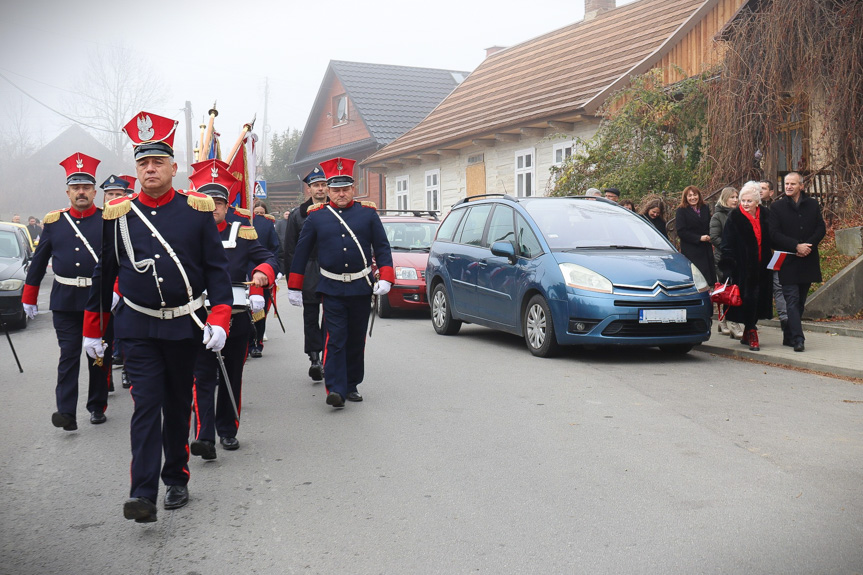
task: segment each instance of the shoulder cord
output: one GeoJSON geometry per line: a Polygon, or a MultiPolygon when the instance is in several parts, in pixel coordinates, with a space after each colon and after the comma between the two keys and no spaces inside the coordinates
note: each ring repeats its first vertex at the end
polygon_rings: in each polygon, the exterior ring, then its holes
{"type": "MultiPolygon", "coordinates": [[[[347,224],[339,214],[327,203],[327,208],[331,211],[346,229],[357,246],[362,257],[364,265],[364,268],[369,268],[368,263],[364,251],[359,243],[358,239],[353,231],[347,224]]],[[[369,278],[369,274],[363,276],[369,286],[373,286],[369,278]]]]}
{"type": "Polygon", "coordinates": [[[239,228],[241,224],[235,221],[231,223],[231,229],[228,240],[223,240],[222,244],[225,249],[231,249],[236,247],[237,243],[237,239],[239,228]]]}
{"type": "Polygon", "coordinates": [[[84,235],[76,225],[68,214],[68,212],[62,212],[68,222],[75,232],[77,238],[79,238],[90,253],[96,263],[98,263],[98,257],[84,235]]]}

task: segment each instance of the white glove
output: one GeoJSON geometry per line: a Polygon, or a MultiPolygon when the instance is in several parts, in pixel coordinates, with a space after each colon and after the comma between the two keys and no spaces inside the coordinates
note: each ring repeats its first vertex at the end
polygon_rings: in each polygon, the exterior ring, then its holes
{"type": "Polygon", "coordinates": [[[218,352],[222,350],[226,342],[227,335],[224,329],[219,326],[212,326],[208,324],[205,326],[203,338],[203,344],[205,344],[207,349],[208,349],[218,352]]]}
{"type": "Polygon", "coordinates": [[[391,288],[392,284],[385,280],[379,280],[375,285],[373,290],[374,295],[384,295],[388,294],[391,288]]]}
{"type": "Polygon", "coordinates": [[[280,272],[279,272],[276,277],[276,282],[284,277],[284,274],[280,272]]]}
{"type": "Polygon", "coordinates": [[[112,292],[112,299],[111,312],[113,312],[117,306],[120,300],[120,296],[116,292],[112,292]]]}
{"type": "Polygon", "coordinates": [[[38,305],[25,304],[23,304],[23,308],[27,317],[31,320],[35,318],[38,312],[38,305]]]}
{"type": "Polygon", "coordinates": [[[83,337],[83,346],[86,353],[90,358],[95,359],[104,357],[104,352],[107,346],[108,345],[99,338],[83,337]]]}
{"type": "Polygon", "coordinates": [[[249,299],[251,311],[254,314],[259,312],[263,310],[265,306],[265,300],[263,296],[259,295],[250,295],[249,299]]]}
{"type": "Polygon", "coordinates": [[[303,298],[301,290],[294,290],[288,289],[288,298],[291,305],[296,306],[303,306],[303,298]]]}

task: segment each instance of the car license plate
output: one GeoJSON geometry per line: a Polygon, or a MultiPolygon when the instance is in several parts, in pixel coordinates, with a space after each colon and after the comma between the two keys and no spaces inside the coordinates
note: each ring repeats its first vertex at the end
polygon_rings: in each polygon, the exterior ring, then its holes
{"type": "Polygon", "coordinates": [[[686,309],[641,309],[639,312],[639,323],[683,323],[687,322],[686,309]]]}

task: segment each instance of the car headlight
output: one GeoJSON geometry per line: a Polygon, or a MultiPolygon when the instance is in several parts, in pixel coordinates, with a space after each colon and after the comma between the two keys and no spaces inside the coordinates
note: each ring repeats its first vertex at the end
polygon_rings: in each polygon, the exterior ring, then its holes
{"type": "Polygon", "coordinates": [[[20,289],[24,284],[24,280],[16,279],[8,279],[0,281],[0,291],[14,291],[20,289]]]}
{"type": "Polygon", "coordinates": [[[691,264],[691,269],[696,289],[700,292],[704,292],[709,290],[713,286],[709,286],[707,280],[694,264],[691,264]]]}
{"type": "Polygon", "coordinates": [[[395,269],[395,278],[401,280],[417,280],[418,278],[417,272],[415,268],[409,267],[399,267],[398,265],[395,269]]]}
{"type": "Polygon", "coordinates": [[[571,263],[560,263],[559,267],[563,275],[567,286],[602,293],[612,293],[613,289],[611,281],[597,273],[584,267],[571,263]]]}

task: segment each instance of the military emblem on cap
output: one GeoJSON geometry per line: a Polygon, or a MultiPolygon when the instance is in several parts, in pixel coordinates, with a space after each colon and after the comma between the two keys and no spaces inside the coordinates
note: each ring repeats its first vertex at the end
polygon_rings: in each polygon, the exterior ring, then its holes
{"type": "Polygon", "coordinates": [[[111,175],[107,180],[100,185],[100,188],[107,191],[110,190],[121,190],[126,191],[129,187],[129,182],[122,178],[114,175],[111,175]]]}
{"type": "Polygon", "coordinates": [[[173,141],[178,121],[147,112],[141,111],[122,128],[133,143],[135,159],[151,156],[166,156],[173,157],[173,141]]]}
{"type": "Polygon", "coordinates": [[[320,181],[326,181],[326,177],[322,169],[318,165],[302,180],[308,185],[320,181]]]}
{"type": "Polygon", "coordinates": [[[65,169],[67,177],[67,185],[82,184],[91,184],[95,185],[96,180],[95,176],[96,168],[101,161],[81,153],[75,153],[59,163],[65,169]]]}
{"type": "Polygon", "coordinates": [[[325,174],[328,187],[344,187],[354,185],[353,170],[356,161],[352,159],[342,158],[334,158],[321,163],[321,166],[325,174]]]}
{"type": "Polygon", "coordinates": [[[220,198],[227,202],[231,191],[238,181],[230,172],[228,165],[223,161],[215,159],[194,163],[192,167],[195,171],[189,178],[196,191],[200,193],[206,194],[213,198],[220,198]]]}

